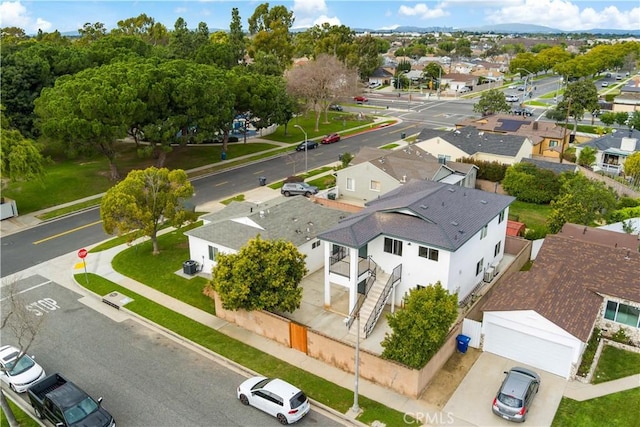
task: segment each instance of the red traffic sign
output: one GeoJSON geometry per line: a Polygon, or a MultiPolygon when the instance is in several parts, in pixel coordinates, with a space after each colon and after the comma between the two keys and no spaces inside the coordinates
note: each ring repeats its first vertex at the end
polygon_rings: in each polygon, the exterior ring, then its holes
{"type": "Polygon", "coordinates": [[[78,253],[79,258],[83,259],[87,256],[88,252],[86,249],[83,248],[79,250],[78,253]]]}

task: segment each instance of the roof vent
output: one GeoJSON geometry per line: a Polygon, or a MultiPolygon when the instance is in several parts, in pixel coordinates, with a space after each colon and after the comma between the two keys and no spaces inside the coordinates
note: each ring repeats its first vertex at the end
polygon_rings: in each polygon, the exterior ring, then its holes
{"type": "Polygon", "coordinates": [[[260,218],[264,218],[265,214],[265,213],[262,209],[259,213],[260,218]]]}
{"type": "Polygon", "coordinates": [[[451,187],[450,188],[449,186],[448,191],[452,193],[455,192],[455,189],[451,187]]]}
{"type": "Polygon", "coordinates": [[[477,134],[480,136],[484,135],[484,131],[481,131],[477,134]]]}
{"type": "Polygon", "coordinates": [[[454,221],[451,221],[451,225],[456,226],[460,225],[457,223],[459,222],[454,221]]]}
{"type": "Polygon", "coordinates": [[[485,200],[484,200],[479,201],[483,204],[487,204],[488,202],[485,200]]]}
{"type": "Polygon", "coordinates": [[[423,204],[419,206],[421,207],[419,208],[423,209],[423,210],[428,208],[429,207],[423,204]]]}

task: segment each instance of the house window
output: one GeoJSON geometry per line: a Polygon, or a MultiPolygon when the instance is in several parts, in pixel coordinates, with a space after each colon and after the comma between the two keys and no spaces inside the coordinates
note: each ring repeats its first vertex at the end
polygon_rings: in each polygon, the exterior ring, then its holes
{"type": "Polygon", "coordinates": [[[346,181],[346,190],[351,191],[355,191],[355,180],[352,178],[347,178],[346,181]]]}
{"type": "Polygon", "coordinates": [[[419,256],[425,258],[432,260],[438,262],[439,252],[437,249],[428,248],[421,246],[419,248],[419,256]]]}
{"type": "Polygon", "coordinates": [[[616,322],[638,328],[640,325],[640,308],[635,307],[625,304],[612,301],[608,301],[604,315],[605,319],[612,320],[616,322]]]}
{"type": "Polygon", "coordinates": [[[550,140],[549,145],[550,148],[553,148],[558,146],[559,142],[556,140],[550,140]]]}
{"type": "Polygon", "coordinates": [[[370,190],[375,191],[380,191],[381,189],[381,185],[379,181],[371,180],[370,183],[370,190]]]}
{"type": "Polygon", "coordinates": [[[482,229],[480,238],[481,240],[485,238],[487,235],[488,226],[486,224],[482,229]]]}
{"type": "Polygon", "coordinates": [[[484,261],[483,257],[480,261],[478,261],[476,268],[476,276],[482,273],[483,269],[484,261]]]}
{"type": "Polygon", "coordinates": [[[312,249],[314,249],[318,247],[320,247],[321,242],[319,240],[312,243],[312,249]]]}
{"type": "Polygon", "coordinates": [[[499,255],[501,250],[501,241],[500,241],[495,245],[494,250],[494,257],[499,255]]]}
{"type": "Polygon", "coordinates": [[[384,252],[390,253],[395,255],[402,256],[402,241],[385,237],[384,242],[384,252]]]}
{"type": "Polygon", "coordinates": [[[438,158],[440,163],[443,163],[445,161],[447,162],[451,160],[451,156],[449,155],[438,154],[438,158]]]}
{"type": "Polygon", "coordinates": [[[499,215],[498,222],[499,223],[503,222],[505,217],[505,210],[502,210],[499,215]]]}
{"type": "Polygon", "coordinates": [[[208,247],[209,260],[214,261],[216,260],[218,252],[218,248],[217,247],[209,246],[208,247]]]}

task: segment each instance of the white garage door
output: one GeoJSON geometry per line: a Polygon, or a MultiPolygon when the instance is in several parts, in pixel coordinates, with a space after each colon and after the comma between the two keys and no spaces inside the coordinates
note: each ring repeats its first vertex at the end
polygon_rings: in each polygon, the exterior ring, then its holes
{"type": "Polygon", "coordinates": [[[572,355],[571,347],[490,322],[486,322],[483,350],[559,375],[566,378],[570,375],[572,355]]]}

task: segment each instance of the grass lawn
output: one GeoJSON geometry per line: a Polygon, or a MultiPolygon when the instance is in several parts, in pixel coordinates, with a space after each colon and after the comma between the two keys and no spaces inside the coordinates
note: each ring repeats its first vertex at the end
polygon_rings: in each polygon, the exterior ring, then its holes
{"type": "Polygon", "coordinates": [[[550,205],[540,205],[532,203],[523,202],[515,200],[510,206],[509,213],[510,219],[525,223],[528,228],[542,229],[547,227],[546,222],[548,216],[551,211],[550,205]]]}
{"type": "Polygon", "coordinates": [[[179,231],[173,231],[160,236],[158,240],[161,254],[152,255],[152,245],[150,240],[140,243],[121,252],[114,257],[113,264],[114,269],[124,275],[147,285],[159,291],[172,296],[188,304],[215,315],[215,309],[213,301],[201,292],[207,283],[207,279],[197,276],[190,279],[186,279],[174,273],[182,268],[183,262],[189,259],[188,239],[182,232],[202,224],[198,222],[189,227],[185,227],[179,231]]]}
{"type": "Polygon", "coordinates": [[[640,353],[636,353],[620,349],[609,345],[605,345],[600,356],[596,370],[594,374],[592,382],[596,384],[613,380],[636,374],[640,374],[640,353]]]}
{"type": "Polygon", "coordinates": [[[640,408],[640,387],[633,389],[601,397],[580,402],[564,397],[562,399],[553,421],[552,427],[598,427],[602,426],[613,427],[629,427],[638,425],[638,408],[640,408]]]}
{"type": "MultiPolygon", "coordinates": [[[[20,427],[38,427],[40,424],[16,405],[8,398],[7,401],[20,427]]],[[[8,427],[9,424],[3,411],[0,410],[0,427],[8,427]]],[[[30,403],[25,403],[28,405],[30,403]]]]}

